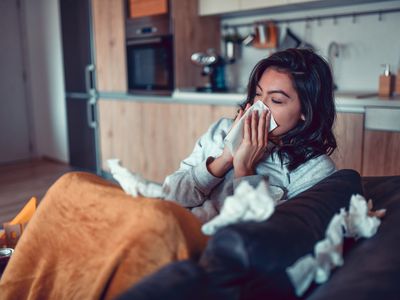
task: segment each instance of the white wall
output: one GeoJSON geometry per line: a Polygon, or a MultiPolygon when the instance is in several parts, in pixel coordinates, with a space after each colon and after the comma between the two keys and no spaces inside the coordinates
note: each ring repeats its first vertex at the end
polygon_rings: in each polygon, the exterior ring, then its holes
{"type": "MultiPolygon", "coordinates": [[[[313,45],[318,53],[327,58],[328,46],[333,40],[341,45],[340,53],[334,64],[334,74],[339,90],[346,91],[378,91],[378,79],[383,69],[380,64],[386,63],[390,64],[392,70],[397,71],[400,63],[400,12],[395,13],[383,14],[381,22],[378,15],[358,16],[354,23],[351,17],[337,19],[337,25],[330,19],[322,20],[320,25],[315,21],[310,22],[310,28],[306,32],[306,21],[287,24],[279,24],[282,38],[287,25],[298,36],[313,45]]],[[[318,9],[292,13],[264,15],[248,17],[223,18],[222,24],[231,24],[250,23],[256,20],[279,19],[319,15],[327,15],[337,13],[349,13],[357,11],[372,10],[391,8],[400,8],[400,1],[389,1],[379,3],[323,9],[318,9]]],[[[270,51],[258,49],[251,47],[243,47],[243,58],[233,65],[227,67],[227,80],[230,84],[245,87],[251,70],[258,60],[269,55],[270,51]]],[[[251,31],[251,27],[240,29],[241,34],[246,35],[251,31]]]]}
{"type": "Polygon", "coordinates": [[[58,1],[50,0],[24,0],[23,5],[25,16],[28,59],[28,75],[29,93],[28,97],[30,97],[33,120],[35,151],[37,156],[46,156],[64,162],[69,162],[67,129],[66,106],[65,102],[61,36],[59,11],[59,7],[58,1]]]}

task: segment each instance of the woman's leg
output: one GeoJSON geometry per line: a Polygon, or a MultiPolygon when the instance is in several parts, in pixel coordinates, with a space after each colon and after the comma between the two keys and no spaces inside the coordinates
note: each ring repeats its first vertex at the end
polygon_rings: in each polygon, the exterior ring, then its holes
{"type": "Polygon", "coordinates": [[[120,188],[95,175],[77,172],[64,175],[51,187],[40,204],[37,211],[24,232],[8,265],[0,281],[0,299],[40,299],[44,298],[59,299],[110,299],[121,293],[140,279],[170,262],[199,256],[205,246],[207,239],[200,232],[200,223],[190,212],[174,203],[157,199],[135,198],[125,194],[120,188]]]}

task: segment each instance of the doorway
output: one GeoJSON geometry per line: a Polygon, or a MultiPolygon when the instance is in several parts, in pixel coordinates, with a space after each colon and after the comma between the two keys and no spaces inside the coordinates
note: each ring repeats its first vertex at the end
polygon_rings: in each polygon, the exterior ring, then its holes
{"type": "Polygon", "coordinates": [[[32,155],[32,146],[30,130],[30,117],[26,91],[25,53],[23,35],[22,16],[20,0],[0,0],[0,39],[1,43],[0,52],[0,153],[0,164],[29,159],[32,155]]]}

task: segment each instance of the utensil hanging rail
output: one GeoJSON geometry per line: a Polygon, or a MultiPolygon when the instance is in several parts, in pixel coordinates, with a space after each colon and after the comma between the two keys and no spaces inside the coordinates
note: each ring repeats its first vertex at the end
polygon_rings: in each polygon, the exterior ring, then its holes
{"type": "MultiPolygon", "coordinates": [[[[360,16],[371,15],[375,15],[375,14],[379,15],[379,20],[381,20],[382,14],[386,14],[391,13],[400,12],[400,8],[394,8],[390,9],[374,10],[360,12],[344,13],[331,14],[327,15],[312,16],[292,18],[282,19],[276,19],[270,18],[276,23],[288,23],[305,21],[309,22],[315,20],[320,21],[324,19],[331,19],[336,20],[340,18],[351,17],[356,18],[354,17],[360,16]]],[[[249,23],[229,24],[222,25],[224,29],[232,28],[249,27],[254,26],[254,23],[265,21],[263,20],[253,22],[249,23]]]]}

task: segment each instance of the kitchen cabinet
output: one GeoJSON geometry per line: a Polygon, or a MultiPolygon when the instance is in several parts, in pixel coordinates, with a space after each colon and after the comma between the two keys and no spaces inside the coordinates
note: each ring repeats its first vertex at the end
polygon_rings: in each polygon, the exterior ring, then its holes
{"type": "Polygon", "coordinates": [[[288,4],[288,0],[271,0],[267,1],[263,0],[240,0],[240,9],[243,10],[259,9],[264,8],[268,8],[286,5],[288,4]]]}
{"type": "Polygon", "coordinates": [[[91,0],[93,20],[93,29],[96,78],[96,87],[98,91],[105,92],[127,92],[126,60],[125,37],[125,25],[124,0],[91,0]]]}
{"type": "Polygon", "coordinates": [[[168,12],[168,1],[166,0],[129,0],[129,17],[132,18],[150,16],[169,13],[168,12]]]}
{"type": "Polygon", "coordinates": [[[99,99],[99,117],[102,121],[100,129],[100,145],[102,156],[102,169],[107,171],[106,160],[112,158],[117,158],[121,159],[123,166],[134,172],[141,174],[145,178],[155,181],[162,182],[167,175],[178,169],[180,161],[188,156],[192,151],[196,141],[208,128],[214,122],[223,116],[232,117],[236,114],[236,106],[195,105],[163,103],[146,103],[105,99],[99,99]]]}
{"type": "Polygon", "coordinates": [[[203,17],[199,17],[198,12],[198,0],[171,0],[171,10],[173,26],[174,42],[174,59],[175,81],[175,87],[180,88],[202,86],[208,81],[208,77],[203,76],[201,67],[194,64],[190,59],[193,53],[198,52],[206,52],[207,49],[214,48],[220,54],[220,22],[219,17],[213,16],[203,17]]]}
{"type": "MultiPolygon", "coordinates": [[[[159,158],[161,149],[172,149],[175,145],[162,144],[172,133],[160,139],[162,147],[153,147],[148,144],[147,133],[152,137],[155,123],[151,121],[157,118],[164,119],[163,113],[157,109],[165,106],[156,106],[153,113],[148,113],[148,109],[151,105],[133,103],[127,104],[100,99],[98,103],[97,126],[99,130],[98,154],[99,168],[104,169],[104,161],[112,156],[120,158],[127,162],[131,168],[155,180],[161,179],[168,173],[174,170],[182,157],[180,150],[171,154],[175,159],[166,159],[164,164],[150,165],[152,154],[159,158]],[[150,116],[149,120],[141,117],[145,110],[146,116],[150,116]],[[126,122],[133,127],[123,127],[126,122]],[[142,143],[132,143],[132,139],[142,143]],[[140,120],[140,126],[134,125],[140,120]],[[120,132],[124,133],[120,140],[120,132]],[[108,109],[104,112],[104,106],[108,109]]],[[[95,65],[95,89],[99,94],[117,92],[125,93],[127,89],[125,34],[125,0],[92,0],[93,30],[95,65]]],[[[215,48],[219,51],[220,39],[220,25],[218,17],[199,17],[197,11],[198,4],[197,0],[170,0],[171,23],[173,21],[174,48],[175,88],[190,87],[203,85],[205,79],[201,74],[201,68],[193,64],[190,59],[191,55],[195,52],[204,52],[209,48],[215,48]]],[[[185,144],[194,144],[190,138],[190,143],[186,140],[185,144]]],[[[178,144],[185,141],[173,140],[178,144]]],[[[164,125],[159,124],[162,131],[164,125]]]]}
{"type": "Polygon", "coordinates": [[[217,1],[213,0],[199,0],[199,5],[198,9],[199,11],[199,15],[203,16],[210,15],[239,11],[240,9],[240,0],[221,0],[217,1]]]}
{"type": "MultiPolygon", "coordinates": [[[[265,10],[271,9],[275,12],[283,12],[301,9],[307,9],[327,7],[331,7],[349,4],[347,0],[272,0],[268,1],[260,0],[235,0],[231,1],[227,0],[221,0],[217,1],[209,0],[199,0],[199,15],[206,16],[206,15],[225,14],[233,13],[254,12],[257,10],[265,10]]],[[[363,3],[380,2],[377,0],[362,0],[357,2],[357,4],[363,3]]]]}
{"type": "Polygon", "coordinates": [[[281,7],[283,12],[285,8],[288,8],[290,4],[306,4],[310,2],[319,2],[323,1],[328,2],[325,0],[272,0],[268,1],[262,0],[221,0],[217,2],[212,0],[199,0],[199,15],[205,16],[206,15],[223,14],[228,13],[241,12],[260,9],[267,9],[281,7]]]}
{"type": "MultiPolygon", "coordinates": [[[[181,160],[187,157],[192,151],[196,141],[208,128],[212,123],[222,117],[235,117],[237,107],[232,105],[210,105],[179,103],[163,103],[155,99],[154,103],[143,102],[100,99],[99,103],[100,133],[100,141],[102,170],[107,171],[106,160],[110,158],[120,158],[124,166],[148,179],[160,182],[169,174],[177,169],[181,160]]],[[[400,131],[395,128],[388,129],[385,125],[393,122],[376,123],[370,116],[390,112],[391,116],[400,118],[400,109],[390,108],[370,108],[366,107],[365,112],[338,112],[334,127],[334,131],[337,142],[337,148],[331,156],[340,170],[346,168],[356,170],[363,176],[400,175],[400,162],[398,155],[400,143],[400,131]]],[[[390,116],[384,115],[384,120],[390,120],[390,116]]],[[[394,122],[400,128],[400,122],[394,122]]]]}
{"type": "Polygon", "coordinates": [[[363,176],[383,176],[400,175],[400,161],[399,157],[400,141],[400,132],[366,130],[364,136],[363,163],[363,176]]]}
{"type": "Polygon", "coordinates": [[[361,174],[362,172],[363,141],[364,123],[364,113],[346,113],[342,112],[337,114],[334,126],[334,132],[337,143],[337,148],[331,156],[335,163],[338,169],[348,168],[356,170],[361,174]]]}
{"type": "MultiPolygon", "coordinates": [[[[95,64],[96,70],[95,75],[97,84],[96,89],[101,92],[127,92],[126,52],[125,37],[125,14],[124,12],[126,0],[117,0],[113,1],[101,0],[92,0],[94,48],[95,52],[95,64]]],[[[204,84],[206,79],[201,73],[201,68],[193,64],[190,59],[191,55],[195,52],[204,52],[209,48],[213,48],[219,51],[220,39],[220,31],[215,29],[220,27],[220,21],[218,17],[204,17],[200,18],[197,11],[198,5],[198,0],[170,0],[170,11],[174,37],[174,53],[175,87],[179,88],[186,87],[200,86],[204,84]]],[[[162,4],[155,0],[141,0],[134,3],[145,2],[147,6],[151,3],[158,7],[163,7],[167,4],[162,4]]]]}
{"type": "Polygon", "coordinates": [[[395,175],[400,175],[400,161],[399,157],[400,145],[400,109],[390,108],[367,108],[365,115],[364,147],[363,150],[363,176],[370,176],[395,175]]]}
{"type": "Polygon", "coordinates": [[[370,108],[366,107],[364,113],[338,113],[334,129],[335,134],[337,141],[337,148],[332,157],[339,169],[348,168],[357,170],[363,176],[387,176],[400,174],[400,162],[398,153],[400,148],[400,109],[392,108],[370,108]]]}

